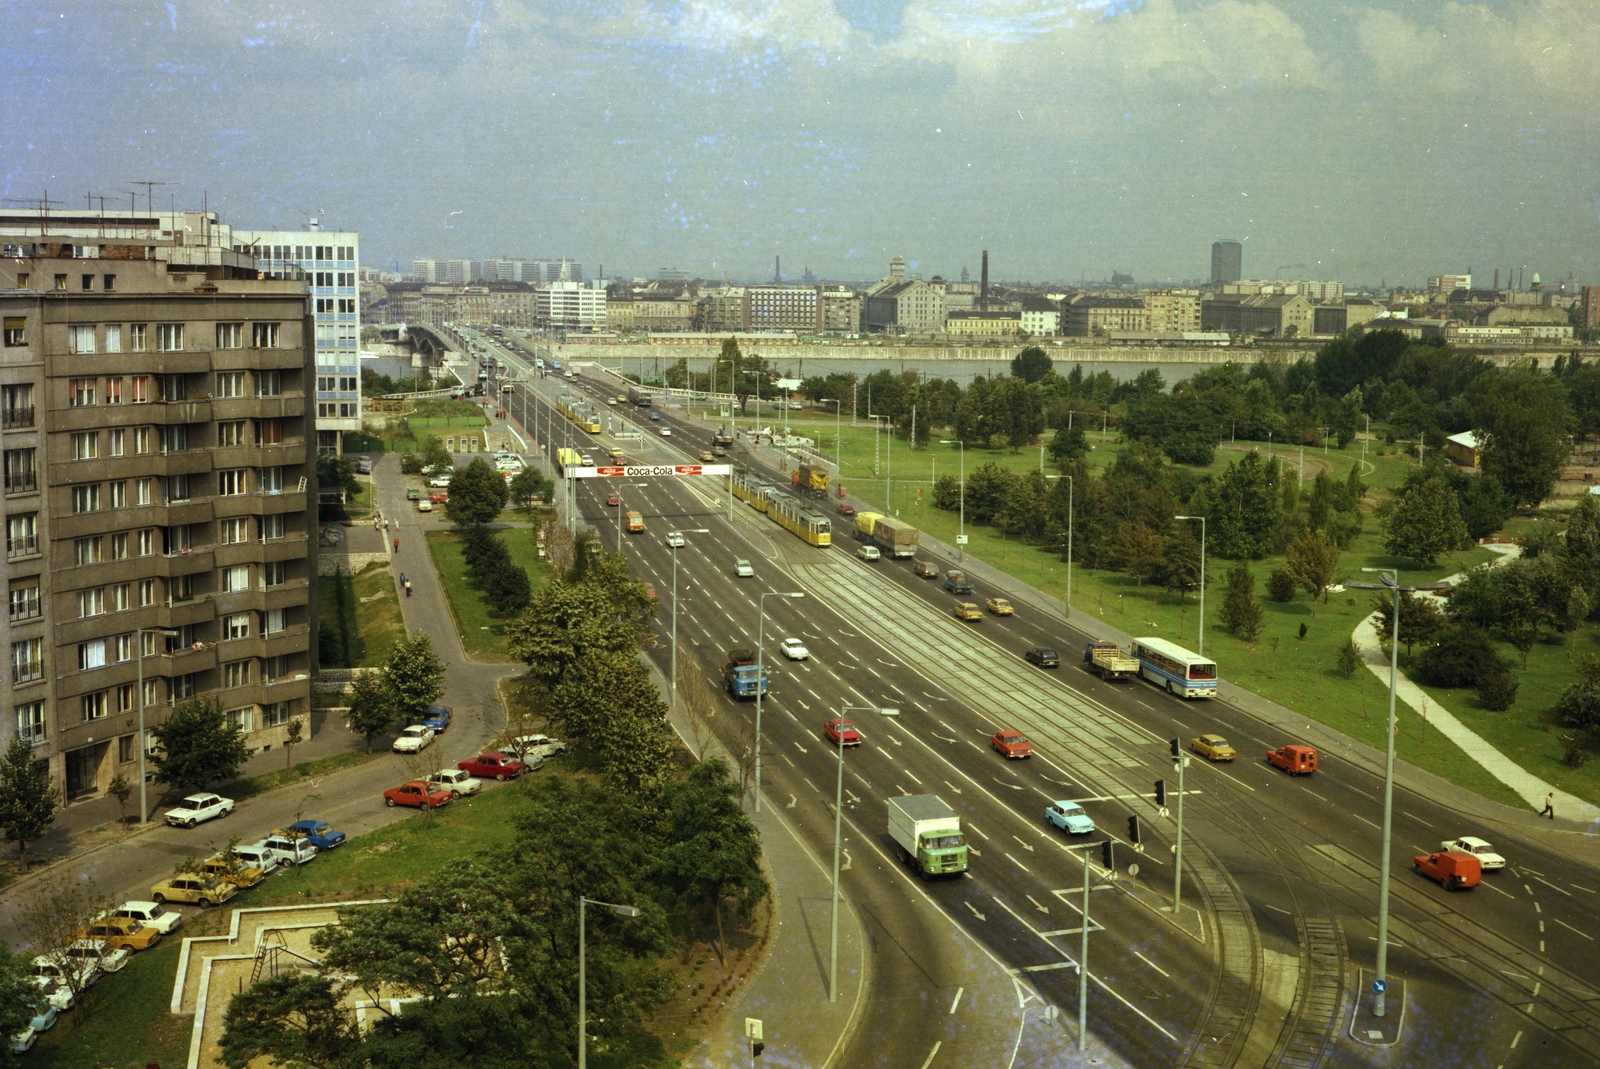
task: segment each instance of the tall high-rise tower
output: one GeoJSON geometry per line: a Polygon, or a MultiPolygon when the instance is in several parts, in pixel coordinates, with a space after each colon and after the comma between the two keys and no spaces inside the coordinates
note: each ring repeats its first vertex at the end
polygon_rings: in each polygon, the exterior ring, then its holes
{"type": "Polygon", "coordinates": [[[1222,240],[1212,243],[1211,283],[1238,282],[1242,277],[1242,244],[1234,240],[1222,240]]]}

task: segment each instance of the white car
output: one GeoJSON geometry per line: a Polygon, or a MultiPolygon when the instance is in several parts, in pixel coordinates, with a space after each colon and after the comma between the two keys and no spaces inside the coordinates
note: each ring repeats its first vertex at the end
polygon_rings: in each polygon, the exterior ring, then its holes
{"type": "Polygon", "coordinates": [[[435,734],[433,730],[423,725],[412,725],[403,730],[393,744],[392,750],[398,753],[416,753],[427,747],[434,740],[435,734]]]}
{"type": "Polygon", "coordinates": [[[182,924],[182,914],[153,901],[132,900],[126,902],[110,912],[110,916],[130,918],[156,929],[164,935],[169,935],[182,924]]]}
{"type": "Polygon", "coordinates": [[[565,742],[552,739],[543,733],[517,737],[514,741],[516,750],[524,755],[523,759],[525,763],[540,762],[545,758],[564,752],[566,748],[565,742]]]}
{"type": "Polygon", "coordinates": [[[126,966],[131,957],[131,951],[125,947],[111,948],[105,939],[93,938],[78,939],[65,950],[66,957],[74,960],[97,965],[101,972],[108,974],[117,972],[126,966]]]}
{"type": "Polygon", "coordinates": [[[281,860],[278,854],[261,843],[234,846],[233,852],[240,866],[255,868],[261,871],[264,877],[276,872],[280,866],[281,860]]]}
{"type": "Polygon", "coordinates": [[[465,771],[458,769],[445,769],[434,773],[427,778],[427,782],[443,790],[447,790],[456,798],[476,794],[482,789],[482,782],[465,771]]]}
{"type": "Polygon", "coordinates": [[[429,486],[435,488],[447,488],[450,484],[452,475],[448,472],[431,477],[429,481],[429,486]]]}
{"type": "Polygon", "coordinates": [[[167,812],[164,819],[169,825],[193,828],[196,824],[216,818],[224,817],[233,810],[235,804],[233,800],[224,798],[214,794],[195,794],[184,798],[167,812]]]}
{"type": "Polygon", "coordinates": [[[809,658],[809,652],[801,640],[797,638],[785,638],[780,647],[782,653],[790,660],[803,660],[809,658]]]}
{"type": "Polygon", "coordinates": [[[659,434],[663,437],[669,437],[672,435],[672,431],[670,427],[662,427],[659,434]]]}
{"type": "Polygon", "coordinates": [[[754,577],[754,571],[749,559],[736,559],[735,566],[736,576],[741,578],[754,577]]]}
{"type": "Polygon", "coordinates": [[[74,959],[62,960],[54,956],[39,955],[33,959],[33,974],[37,977],[56,982],[62,989],[84,991],[104,974],[96,960],[74,959]]]}
{"type": "Polygon", "coordinates": [[[434,509],[431,501],[424,499],[417,502],[417,511],[424,513],[431,513],[434,509]]]}
{"type": "Polygon", "coordinates": [[[879,549],[874,546],[866,545],[858,548],[857,554],[860,559],[871,562],[879,561],[882,555],[879,549]]]}
{"type": "Polygon", "coordinates": [[[1441,849],[1447,851],[1458,851],[1472,854],[1478,858],[1481,869],[1485,871],[1504,869],[1506,865],[1506,859],[1494,850],[1491,844],[1482,838],[1471,836],[1463,836],[1453,840],[1441,843],[1441,849]]]}
{"type": "Polygon", "coordinates": [[[319,848],[307,839],[294,837],[280,831],[275,832],[254,846],[259,850],[270,855],[278,861],[283,863],[299,865],[313,860],[319,854],[319,848]]]}
{"type": "Polygon", "coordinates": [[[71,989],[59,981],[56,977],[46,974],[41,974],[36,971],[30,978],[37,984],[43,994],[47,1005],[60,1012],[65,1012],[75,1005],[75,997],[71,989]]]}
{"type": "Polygon", "coordinates": [[[671,548],[681,548],[687,545],[682,533],[674,531],[669,533],[666,537],[665,541],[667,546],[671,548]]]}

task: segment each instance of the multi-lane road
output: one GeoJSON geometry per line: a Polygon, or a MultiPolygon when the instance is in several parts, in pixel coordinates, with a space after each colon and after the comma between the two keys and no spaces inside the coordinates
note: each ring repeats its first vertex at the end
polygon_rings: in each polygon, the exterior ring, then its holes
{"type": "MultiPolygon", "coordinates": [[[[579,513],[613,540],[617,509],[604,504],[609,491],[646,516],[646,532],[623,536],[624,549],[662,598],[656,659],[665,673],[673,597],[681,645],[714,687],[727,649],[757,645],[759,594],[801,591],[806,597],[765,599],[764,657],[774,677],[762,711],[763,803],[781,807],[818,854],[831,855],[836,754],[822,739],[821,722],[848,704],[866,742],[845,755],[846,892],[867,923],[873,954],[872,992],[846,1065],[1071,1064],[1077,1012],[1083,864],[1077,843],[1043,821],[1050,800],[1080,800],[1098,826],[1084,841],[1116,840],[1114,882],[1093,855],[1088,1015],[1095,1056],[1136,1065],[1390,1065],[1422,1062],[1493,1066],[1593,1064],[1600,1028],[1595,940],[1600,938],[1600,879],[1588,843],[1574,835],[1469,820],[1435,800],[1401,788],[1396,796],[1390,939],[1391,1014],[1385,1023],[1352,1017],[1373,975],[1382,781],[1363,765],[1326,752],[1316,776],[1295,780],[1269,769],[1260,755],[1291,738],[1223,701],[1183,702],[1141,682],[1103,683],[1077,665],[1085,638],[1063,620],[1020,608],[1016,616],[961,624],[940,584],[913,576],[908,561],[859,561],[848,523],[836,524],[832,549],[814,549],[739,501],[730,511],[720,479],[584,480],[572,488],[579,513]],[[892,858],[884,799],[900,793],[936,793],[960,813],[974,852],[966,878],[937,882],[917,880],[892,858]],[[1167,740],[1222,733],[1241,751],[1237,763],[1187,765],[1181,913],[1172,914],[1174,820],[1152,800],[1154,779],[1176,786],[1167,740]],[[1459,834],[1484,834],[1511,862],[1469,894],[1451,894],[1411,873],[1409,858],[1459,834]],[[998,727],[1023,729],[1035,743],[1032,760],[1008,763],[986,744],[998,727]],[[1063,652],[1059,671],[1035,669],[1020,654],[1035,643],[1063,652]],[[801,637],[812,658],[783,663],[777,643],[801,637]],[[667,532],[696,529],[677,552],[677,591],[667,532]],[[1141,817],[1144,843],[1128,844],[1128,816],[1141,817]],[[734,576],[738,557],[755,561],[755,577],[734,576]]],[[[549,417],[548,398],[563,387],[584,390],[611,416],[644,431],[623,448],[643,463],[693,462],[711,443],[710,428],[660,408],[670,439],[637,412],[605,405],[618,381],[592,370],[572,382],[536,376],[520,371],[511,410],[542,441],[603,449],[615,441],[549,417]]],[[[750,730],[754,705],[719,698],[723,737],[750,730]]],[[[766,464],[739,445],[734,463],[766,464]]]]}

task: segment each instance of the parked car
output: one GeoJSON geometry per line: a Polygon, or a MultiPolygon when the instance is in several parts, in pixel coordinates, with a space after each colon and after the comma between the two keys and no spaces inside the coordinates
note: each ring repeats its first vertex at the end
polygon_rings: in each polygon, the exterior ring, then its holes
{"type": "Polygon", "coordinates": [[[436,505],[449,503],[449,491],[446,489],[433,492],[429,497],[429,502],[436,505]]]}
{"type": "Polygon", "coordinates": [[[112,948],[103,940],[96,938],[78,938],[65,949],[65,956],[70,960],[96,965],[102,973],[109,974],[121,971],[131,958],[131,951],[119,948],[112,948]]]}
{"type": "MultiPolygon", "coordinates": [[[[525,763],[508,754],[497,752],[488,752],[468,760],[458,762],[457,768],[480,778],[492,778],[498,781],[504,781],[522,774],[528,768],[525,763]]],[[[535,763],[534,768],[540,767],[535,763]]]]}
{"type": "Polygon", "coordinates": [[[238,845],[232,848],[231,852],[239,864],[255,868],[269,876],[278,870],[282,863],[278,855],[260,844],[238,845]]]}
{"type": "Polygon", "coordinates": [[[82,992],[95,983],[104,974],[96,960],[89,959],[58,957],[54,955],[38,955],[33,958],[33,972],[36,977],[43,978],[66,990],[82,992]]]}
{"type": "Polygon", "coordinates": [[[1492,871],[1504,869],[1506,865],[1506,859],[1495,850],[1490,843],[1481,838],[1473,836],[1464,836],[1441,844],[1441,850],[1462,852],[1471,854],[1478,859],[1482,871],[1492,871]]]}
{"type": "Polygon", "coordinates": [[[189,873],[183,873],[158,882],[151,889],[151,897],[157,904],[171,901],[192,904],[205,908],[228,901],[238,893],[238,888],[231,884],[221,882],[212,877],[189,873]]]}
{"type": "Polygon", "coordinates": [[[1478,885],[1481,881],[1482,868],[1478,857],[1474,854],[1451,850],[1413,857],[1414,870],[1419,874],[1438,882],[1449,891],[1469,889],[1478,885]]]}
{"type": "Polygon", "coordinates": [[[317,846],[307,839],[296,837],[283,830],[276,830],[271,835],[254,845],[276,856],[281,863],[300,865],[313,861],[320,851],[317,846]]]}
{"type": "Polygon", "coordinates": [[[1221,736],[1216,734],[1209,733],[1190,739],[1191,749],[1196,753],[1207,758],[1212,761],[1233,761],[1236,756],[1236,750],[1221,736]]]}
{"type": "Polygon", "coordinates": [[[1024,651],[1025,660],[1042,668],[1059,668],[1060,660],[1056,650],[1052,648],[1039,646],[1033,646],[1024,651]]]}
{"type": "Polygon", "coordinates": [[[266,874],[262,869],[240,862],[236,857],[231,858],[223,854],[217,854],[202,863],[201,868],[203,873],[219,881],[233,884],[241,890],[254,886],[265,879],[266,874]]]}
{"type": "Polygon", "coordinates": [[[998,616],[1009,616],[1014,615],[1014,608],[1006,598],[992,597],[986,600],[985,606],[987,611],[998,616]]]}
{"type": "Polygon", "coordinates": [[[952,610],[954,615],[959,619],[966,622],[974,622],[981,621],[983,617],[982,612],[976,604],[971,602],[956,602],[952,610]]]}
{"type": "Polygon", "coordinates": [[[435,734],[432,728],[419,724],[409,726],[402,730],[392,746],[393,751],[399,753],[417,753],[428,746],[434,740],[435,734]]]}
{"type": "Polygon", "coordinates": [[[1292,775],[1310,775],[1316,771],[1318,766],[1318,754],[1314,748],[1301,744],[1289,744],[1267,752],[1266,759],[1269,764],[1287,771],[1292,775]]]}
{"type": "Polygon", "coordinates": [[[913,574],[920,578],[931,579],[937,579],[940,573],[938,568],[934,563],[919,560],[914,562],[912,568],[913,574]]]}
{"type": "Polygon", "coordinates": [[[836,506],[836,511],[840,516],[849,517],[856,515],[856,510],[852,505],[841,503],[836,506]]]}
{"type": "Polygon", "coordinates": [[[1045,814],[1047,821],[1056,827],[1073,835],[1092,834],[1095,830],[1094,822],[1078,803],[1068,800],[1061,800],[1050,803],[1046,808],[1045,814]]]}
{"type": "Polygon", "coordinates": [[[113,948],[126,950],[131,953],[147,949],[159,942],[161,935],[160,931],[131,918],[119,917],[103,917],[91,923],[77,932],[76,938],[82,940],[98,940],[113,948]]]}
{"type": "Polygon", "coordinates": [[[202,822],[227,816],[233,809],[235,805],[234,801],[214,794],[203,793],[186,796],[170,809],[165,816],[166,823],[170,825],[191,828],[202,822]]]}
{"type": "Polygon", "coordinates": [[[11,1038],[12,1050],[18,1054],[27,1052],[35,1043],[39,1034],[49,1030],[57,1021],[59,1012],[54,1005],[45,1002],[43,1010],[32,1017],[28,1026],[11,1038]]]}
{"type": "Polygon", "coordinates": [[[130,900],[123,903],[106,915],[135,919],[147,926],[154,927],[164,935],[170,934],[182,925],[182,914],[165,908],[159,902],[151,901],[130,900]]]}
{"type": "Polygon", "coordinates": [[[448,804],[455,797],[448,791],[442,790],[421,780],[414,780],[386,790],[383,795],[387,807],[404,806],[418,808],[424,811],[448,804]]]}
{"type": "Polygon", "coordinates": [[[809,652],[801,640],[797,638],[786,638],[781,643],[780,650],[789,660],[806,660],[809,656],[809,652]]]}
{"type": "Polygon", "coordinates": [[[665,540],[665,544],[670,548],[681,548],[686,545],[686,541],[680,532],[673,531],[668,533],[665,540]]]}
{"type": "Polygon", "coordinates": [[[857,746],[861,744],[862,737],[851,721],[836,717],[825,721],[823,728],[823,733],[828,743],[833,746],[857,746]]]}
{"type": "Polygon", "coordinates": [[[417,508],[418,512],[425,513],[431,513],[434,509],[433,504],[431,500],[424,500],[418,502],[417,508]]]}
{"type": "Polygon", "coordinates": [[[75,996],[70,986],[65,984],[56,976],[40,974],[36,971],[28,977],[39,989],[45,1004],[61,1013],[71,1009],[75,1003],[75,996]]]}
{"type": "Polygon", "coordinates": [[[344,844],[346,837],[345,832],[334,830],[328,823],[309,819],[295,822],[283,831],[292,837],[303,838],[322,851],[330,850],[344,844]]]}
{"type": "Polygon", "coordinates": [[[863,545],[858,548],[857,552],[857,556],[861,559],[868,562],[876,562],[880,560],[882,556],[880,551],[877,547],[869,545],[863,545]]]}
{"type": "Polygon", "coordinates": [[[373,466],[371,458],[364,455],[357,458],[356,465],[356,472],[359,474],[372,474],[373,466]]]}
{"type": "Polygon", "coordinates": [[[520,736],[514,740],[516,750],[521,753],[525,762],[534,759],[544,759],[564,752],[567,748],[565,742],[552,739],[543,733],[520,736]]]}
{"type": "Polygon", "coordinates": [[[451,722],[453,713],[452,708],[437,704],[429,706],[421,721],[421,725],[433,731],[436,735],[441,734],[446,730],[451,722]]]}
{"type": "Polygon", "coordinates": [[[735,560],[735,572],[737,577],[743,578],[754,577],[754,570],[749,560],[740,558],[735,560]]]}
{"type": "Polygon", "coordinates": [[[999,753],[1008,759],[1021,759],[1031,757],[1031,744],[1022,733],[1013,729],[1002,729],[991,736],[991,745],[999,753]]]}
{"type": "Polygon", "coordinates": [[[432,476],[429,480],[429,486],[435,488],[443,487],[447,488],[450,484],[452,477],[451,472],[445,472],[432,476]]]}
{"type": "Polygon", "coordinates": [[[481,790],[482,782],[468,773],[459,769],[444,769],[431,774],[426,781],[432,789],[446,790],[455,798],[477,794],[481,790]]]}

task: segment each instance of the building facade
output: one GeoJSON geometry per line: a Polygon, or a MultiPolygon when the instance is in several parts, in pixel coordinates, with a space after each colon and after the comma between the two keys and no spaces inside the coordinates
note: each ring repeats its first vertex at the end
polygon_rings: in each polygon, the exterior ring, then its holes
{"type": "Polygon", "coordinates": [[[845,287],[822,287],[819,293],[818,329],[821,334],[855,334],[861,330],[863,300],[859,293],[845,287]]]}
{"type": "Polygon", "coordinates": [[[1196,333],[1201,330],[1200,300],[1198,290],[1160,290],[1144,292],[1141,296],[1145,306],[1147,331],[1160,334],[1196,333]]]}
{"type": "MultiPolygon", "coordinates": [[[[942,286],[937,288],[919,279],[902,279],[870,290],[864,302],[862,321],[863,330],[870,332],[930,333],[944,329],[945,315],[942,286]]],[[[898,269],[903,270],[896,257],[898,269]]]]}
{"type": "Polygon", "coordinates": [[[1243,276],[1242,267],[1242,243],[1232,240],[1223,240],[1212,243],[1211,282],[1216,284],[1239,281],[1243,276]]]}
{"type": "Polygon", "coordinates": [[[1021,329],[1028,334],[1034,336],[1050,336],[1060,333],[1060,306],[1055,302],[1043,297],[1025,297],[1022,302],[1020,317],[1021,329]]]}
{"type": "Polygon", "coordinates": [[[1022,313],[969,311],[949,314],[945,322],[945,331],[952,335],[988,337],[1015,337],[1022,328],[1022,313]]]}
{"type": "Polygon", "coordinates": [[[343,454],[343,434],[362,429],[361,379],[359,365],[360,295],[358,274],[359,232],[233,230],[234,246],[254,256],[256,269],[266,278],[290,278],[297,272],[308,283],[314,323],[316,447],[319,454],[343,454]]]}
{"type": "Polygon", "coordinates": [[[1091,296],[1081,296],[1067,306],[1067,334],[1075,336],[1089,336],[1108,335],[1114,332],[1144,332],[1148,330],[1145,305],[1141,298],[1115,298],[1091,296]]]}
{"type": "Polygon", "coordinates": [[[537,303],[537,315],[541,325],[563,329],[600,330],[607,326],[606,308],[607,296],[605,289],[587,287],[576,281],[558,281],[539,286],[535,291],[537,303]]]}
{"type": "MultiPolygon", "coordinates": [[[[297,266],[270,277],[212,212],[147,212],[97,216],[33,211],[0,217],[5,260],[0,267],[0,437],[3,441],[9,670],[0,682],[0,743],[21,734],[69,799],[102,792],[119,773],[136,782],[140,749],[153,746],[152,728],[188,698],[214,700],[255,751],[281,745],[293,719],[309,727],[315,596],[314,333],[310,285],[297,266]]],[[[339,241],[337,236],[300,234],[297,241],[339,241]]]]}

